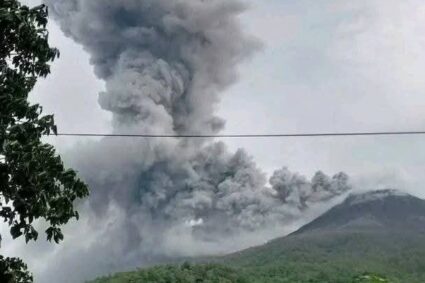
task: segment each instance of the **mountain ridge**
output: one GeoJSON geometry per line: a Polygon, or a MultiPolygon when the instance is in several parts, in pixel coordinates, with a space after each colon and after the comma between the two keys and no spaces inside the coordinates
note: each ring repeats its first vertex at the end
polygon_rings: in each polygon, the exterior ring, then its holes
{"type": "MultiPolygon", "coordinates": [[[[392,283],[425,283],[425,200],[394,190],[381,190],[347,196],[344,201],[290,235],[272,240],[264,245],[244,250],[226,256],[192,261],[196,263],[192,267],[178,266],[159,267],[126,274],[126,278],[137,278],[133,281],[105,280],[93,281],[97,283],[134,282],[169,282],[157,280],[158,278],[177,279],[183,273],[192,278],[185,281],[169,281],[173,282],[213,282],[274,283],[336,283],[359,282],[352,279],[360,274],[369,273],[384,275],[392,283]],[[137,281],[138,276],[144,276],[144,281],[137,281]],[[145,278],[157,278],[151,281],[145,278]]],[[[119,276],[114,278],[125,278],[119,276]]]]}
{"type": "Polygon", "coordinates": [[[346,229],[366,229],[379,228],[388,232],[393,231],[397,231],[414,230],[419,233],[425,233],[425,200],[397,190],[387,189],[349,195],[341,204],[335,206],[311,222],[303,226],[292,234],[299,234],[314,230],[333,229],[337,230],[346,229]]]}

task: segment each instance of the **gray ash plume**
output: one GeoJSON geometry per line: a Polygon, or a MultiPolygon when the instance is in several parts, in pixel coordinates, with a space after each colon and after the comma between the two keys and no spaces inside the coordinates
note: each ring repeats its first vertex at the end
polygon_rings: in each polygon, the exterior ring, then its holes
{"type": "MultiPolygon", "coordinates": [[[[68,271],[60,270],[69,282],[158,261],[166,257],[196,255],[219,252],[242,247],[253,243],[241,240],[245,234],[255,234],[270,227],[281,226],[295,219],[313,204],[322,202],[344,193],[350,189],[347,176],[342,173],[330,179],[321,172],[311,181],[286,169],[276,171],[268,186],[266,176],[256,165],[249,155],[242,150],[231,154],[223,144],[210,139],[153,139],[139,140],[106,138],[100,141],[85,144],[73,150],[71,160],[91,187],[91,196],[85,209],[86,235],[93,238],[89,247],[72,243],[65,247],[60,260],[52,264],[52,269],[70,265],[68,271]],[[72,272],[72,268],[80,270],[78,275],[72,272]],[[82,256],[91,262],[87,265],[82,256]]],[[[90,55],[97,76],[106,82],[106,90],[99,95],[99,106],[113,114],[113,129],[115,133],[136,134],[216,134],[224,127],[225,122],[214,114],[224,90],[237,80],[237,66],[262,46],[243,32],[237,17],[246,7],[237,0],[44,0],[65,34],[83,46],[90,55]]]]}

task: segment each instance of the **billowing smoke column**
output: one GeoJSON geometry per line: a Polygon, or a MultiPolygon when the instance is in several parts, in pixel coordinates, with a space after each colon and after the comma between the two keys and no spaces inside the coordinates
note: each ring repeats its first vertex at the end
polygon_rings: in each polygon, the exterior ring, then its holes
{"type": "Polygon", "coordinates": [[[116,131],[130,128],[139,132],[178,134],[215,133],[223,127],[223,121],[214,116],[214,108],[218,100],[218,93],[231,84],[236,79],[236,67],[240,61],[250,55],[258,46],[256,42],[246,37],[241,31],[236,18],[237,14],[243,10],[243,5],[235,1],[216,0],[206,1],[124,0],[88,1],[47,1],[59,20],[65,33],[84,45],[85,49],[91,54],[96,74],[107,82],[107,92],[100,95],[100,105],[113,113],[116,131]]]}
{"type": "MultiPolygon", "coordinates": [[[[207,139],[162,139],[130,140],[106,139],[77,148],[73,153],[74,163],[90,185],[91,195],[86,213],[92,230],[86,235],[95,234],[97,238],[91,244],[78,247],[68,255],[63,255],[62,266],[74,266],[84,278],[97,274],[145,264],[165,257],[229,251],[224,242],[231,242],[232,248],[243,247],[242,235],[285,224],[294,219],[312,204],[328,200],[349,190],[347,175],[342,173],[330,178],[319,172],[312,181],[283,169],[275,172],[268,187],[266,177],[243,150],[230,154],[224,144],[207,139]],[[90,265],[81,264],[83,258],[90,260],[90,265]]],[[[236,80],[238,63],[250,56],[259,46],[258,42],[243,34],[237,16],[245,7],[235,0],[47,0],[51,12],[66,34],[82,45],[90,54],[97,76],[106,82],[106,91],[99,96],[99,105],[113,114],[113,132],[128,134],[214,134],[224,127],[224,121],[214,115],[214,109],[219,101],[219,94],[236,80]]],[[[74,280],[72,271],[66,278],[74,280]]]]}
{"type": "Polygon", "coordinates": [[[352,189],[351,188],[348,183],[349,177],[344,173],[340,173],[333,176],[332,179],[319,170],[309,182],[306,178],[295,173],[290,172],[286,167],[281,170],[277,170],[270,179],[270,183],[278,198],[284,203],[289,205],[298,207],[301,210],[307,209],[312,203],[323,202],[328,201],[337,196],[342,195],[352,189]]]}

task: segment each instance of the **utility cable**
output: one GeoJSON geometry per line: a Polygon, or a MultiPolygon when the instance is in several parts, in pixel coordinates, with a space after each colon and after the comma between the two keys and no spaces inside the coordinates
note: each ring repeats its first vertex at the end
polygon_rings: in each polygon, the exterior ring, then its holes
{"type": "Polygon", "coordinates": [[[345,132],[337,133],[339,132],[321,133],[298,133],[290,134],[292,133],[274,134],[219,134],[215,135],[211,134],[185,134],[179,135],[169,134],[108,134],[86,133],[58,133],[57,136],[62,137],[88,137],[133,138],[286,138],[309,137],[338,137],[361,136],[402,136],[421,135],[425,135],[425,131],[388,131],[384,132],[345,132]]]}

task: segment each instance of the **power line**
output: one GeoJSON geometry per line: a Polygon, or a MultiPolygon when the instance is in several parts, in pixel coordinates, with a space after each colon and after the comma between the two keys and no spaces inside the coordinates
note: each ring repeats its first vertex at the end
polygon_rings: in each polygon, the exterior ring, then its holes
{"type": "Polygon", "coordinates": [[[388,131],[386,132],[354,132],[332,133],[306,133],[284,134],[231,134],[213,135],[209,134],[205,135],[199,134],[168,135],[160,134],[107,134],[85,133],[58,133],[57,136],[62,137],[94,137],[139,138],[286,138],[309,137],[337,137],[360,136],[396,136],[419,135],[425,135],[425,131],[388,131]]]}

